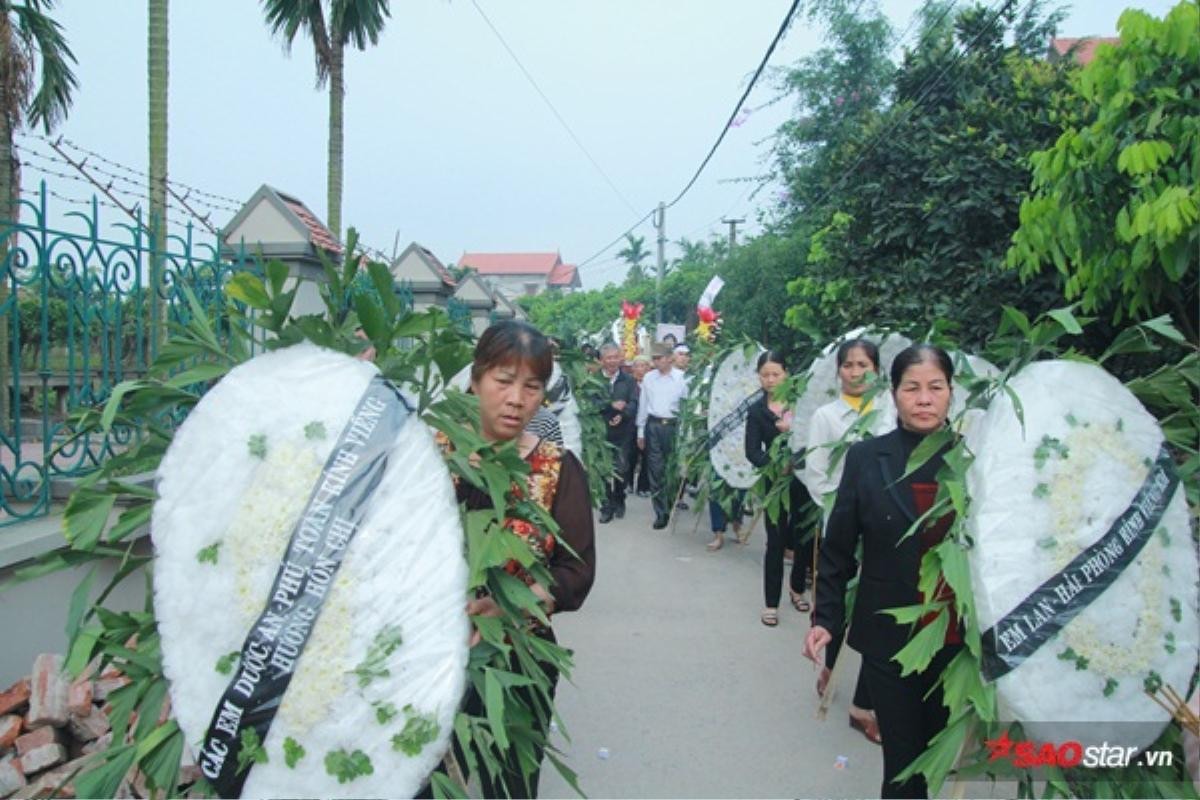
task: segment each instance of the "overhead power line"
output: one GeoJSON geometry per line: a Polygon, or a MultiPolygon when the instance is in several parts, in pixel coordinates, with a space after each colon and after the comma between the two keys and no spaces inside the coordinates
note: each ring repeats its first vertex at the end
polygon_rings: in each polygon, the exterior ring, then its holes
{"type": "Polygon", "coordinates": [[[734,106],[730,115],[714,143],[692,177],[675,198],[665,205],[667,209],[671,208],[683,198],[696,182],[709,162],[715,154],[727,133],[732,126],[759,78],[762,74],[776,47],[786,32],[802,0],[793,0],[793,2],[746,88],[734,106]]]}
{"type": "Polygon", "coordinates": [[[593,166],[623,204],[633,213],[637,213],[635,208],[588,150],[522,62],[497,28],[488,17],[476,0],[472,0],[473,6],[520,70],[524,76],[543,101],[571,139],[593,166]]]}
{"type": "MultiPolygon", "coordinates": [[[[763,72],[775,49],[787,30],[802,0],[794,0],[748,84],[738,100],[716,140],[689,181],[678,194],[665,208],[671,208],[681,200],[693,186],[713,157],[763,72]]],[[[657,208],[653,208],[615,238],[579,264],[579,269],[587,266],[636,230],[656,213],[657,208]]]]}

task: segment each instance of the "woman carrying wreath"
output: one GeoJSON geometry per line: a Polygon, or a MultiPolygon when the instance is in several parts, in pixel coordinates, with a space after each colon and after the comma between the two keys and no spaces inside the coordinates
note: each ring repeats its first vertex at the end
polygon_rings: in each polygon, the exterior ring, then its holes
{"type": "MultiPolygon", "coordinates": [[[[815,501],[824,506],[827,497],[834,493],[841,479],[844,461],[833,462],[832,449],[861,418],[876,409],[876,415],[868,431],[860,431],[858,435],[882,435],[895,428],[896,420],[887,394],[869,399],[868,391],[880,369],[879,349],[875,343],[865,339],[851,339],[839,344],[836,354],[840,396],[817,409],[809,423],[808,444],[803,480],[815,501]]],[[[882,742],[866,683],[864,671],[860,668],[849,710],[849,724],[876,745],[882,742]]],[[[817,691],[823,696],[842,644],[841,635],[834,637],[826,652],[825,663],[818,680],[817,691]]]]}
{"type": "MultiPolygon", "coordinates": [[[[767,547],[764,562],[764,592],[765,606],[760,618],[763,625],[770,627],[778,625],[778,607],[782,590],[785,548],[796,550],[789,578],[789,592],[792,605],[799,612],[809,612],[811,607],[806,595],[806,570],[811,562],[811,538],[800,548],[798,532],[799,522],[805,505],[811,501],[803,485],[789,469],[787,473],[789,500],[788,509],[781,509],[777,519],[773,520],[767,515],[766,523],[767,547]]],[[[793,413],[772,396],[788,377],[781,357],[776,352],[768,350],[758,358],[757,369],[763,394],[748,410],[744,442],[746,458],[760,471],[769,464],[769,451],[772,443],[777,437],[790,431],[793,413]]]]}
{"type": "Polygon", "coordinates": [[[926,522],[915,535],[904,537],[910,526],[932,506],[937,490],[936,476],[949,444],[905,478],[908,458],[925,437],[945,427],[950,405],[953,366],[946,351],[930,345],[914,345],[899,353],[891,367],[892,394],[898,414],[899,428],[886,435],[857,443],[850,447],[819,557],[815,621],[805,641],[805,655],[820,664],[821,652],[845,626],[845,588],[857,568],[855,552],[861,542],[862,554],[861,577],[847,642],[863,656],[863,668],[881,730],[884,761],[881,797],[926,797],[927,787],[920,774],[898,783],[895,779],[923,750],[948,721],[938,677],[961,647],[960,632],[953,614],[942,648],[925,671],[902,677],[900,665],[892,660],[926,620],[914,626],[900,624],[884,610],[924,603],[918,589],[919,566],[924,553],[943,539],[952,521],[949,516],[926,522]]]}
{"type": "MultiPolygon", "coordinates": [[[[514,560],[506,570],[525,581],[540,601],[546,616],[579,609],[593,584],[595,568],[594,531],[586,474],[577,457],[562,447],[525,429],[541,405],[554,362],[550,342],[537,329],[523,322],[510,320],[491,325],[478,340],[471,369],[471,391],[479,400],[479,430],[484,438],[495,443],[514,442],[530,470],[518,492],[548,513],[558,525],[558,539],[527,521],[509,517],[504,525],[526,541],[553,578],[549,586],[538,583],[514,560]]],[[[539,774],[536,767],[525,781],[516,754],[509,751],[499,785],[482,769],[479,776],[484,797],[536,797],[539,774]]],[[[493,508],[488,492],[456,478],[456,495],[469,511],[493,508]]],[[[517,686],[509,691],[521,694],[527,707],[535,710],[534,721],[544,738],[548,731],[551,709],[543,708],[532,690],[517,686]]],[[[502,616],[503,610],[494,598],[483,592],[469,601],[467,611],[472,618],[502,616]]],[[[469,687],[464,703],[466,714],[483,715],[484,703],[475,687],[469,687]]],[[[554,643],[552,630],[530,618],[535,635],[554,643]]],[[[549,678],[551,698],[558,675],[550,663],[538,662],[549,678]]],[[[470,638],[472,648],[480,644],[481,635],[477,627],[470,638]]],[[[514,657],[510,670],[521,673],[521,666],[514,657]]],[[[439,443],[447,450],[450,442],[439,434],[439,443]]],[[[534,755],[540,766],[542,751],[534,755]]]]}

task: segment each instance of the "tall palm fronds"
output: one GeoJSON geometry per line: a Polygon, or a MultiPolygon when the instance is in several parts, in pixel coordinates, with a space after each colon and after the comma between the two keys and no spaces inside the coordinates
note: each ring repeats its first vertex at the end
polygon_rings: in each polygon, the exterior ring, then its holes
{"type": "MultiPolygon", "coordinates": [[[[53,0],[0,0],[0,220],[16,220],[19,216],[20,179],[19,162],[14,153],[13,134],[27,123],[43,127],[47,134],[66,117],[78,82],[71,68],[76,61],[58,24],[45,13],[53,7],[53,0]]],[[[10,317],[0,320],[0,384],[7,381],[11,367],[9,340],[10,317]]],[[[9,393],[5,387],[0,392],[0,432],[10,432],[9,393]]],[[[0,274],[0,309],[10,309],[10,276],[0,274]]],[[[0,239],[0,264],[6,262],[8,242],[0,239]]]]}
{"type": "Polygon", "coordinates": [[[328,201],[328,226],[335,236],[340,237],[344,149],[344,48],[348,44],[360,50],[376,44],[390,14],[389,0],[262,0],[267,24],[273,34],[282,38],[285,50],[289,52],[298,34],[303,30],[312,41],[314,47],[317,89],[329,85],[330,101],[327,187],[328,201]]]}

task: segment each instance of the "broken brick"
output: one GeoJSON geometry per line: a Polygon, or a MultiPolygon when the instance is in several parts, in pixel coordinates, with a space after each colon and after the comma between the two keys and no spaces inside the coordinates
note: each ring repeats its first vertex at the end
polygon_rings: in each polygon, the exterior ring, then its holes
{"type": "Polygon", "coordinates": [[[15,741],[18,754],[22,756],[33,750],[48,744],[60,744],[61,740],[58,730],[52,727],[41,727],[18,737],[15,741]]]}
{"type": "Polygon", "coordinates": [[[21,716],[12,714],[0,716],[0,752],[12,747],[22,731],[23,719],[21,716]]]}
{"type": "Polygon", "coordinates": [[[31,689],[30,679],[26,678],[15,683],[0,694],[0,714],[5,714],[23,711],[30,699],[31,689]]]}
{"type": "Polygon", "coordinates": [[[31,729],[47,725],[61,726],[66,724],[68,716],[68,681],[62,671],[62,656],[55,654],[41,654],[34,660],[27,724],[31,729]]]}
{"type": "Polygon", "coordinates": [[[93,700],[93,687],[90,679],[81,679],[70,684],[68,692],[68,712],[84,717],[91,712],[93,700]]]}
{"type": "Polygon", "coordinates": [[[25,775],[29,776],[66,761],[67,757],[67,750],[63,745],[56,743],[42,745],[21,755],[20,760],[21,768],[25,775]]]}
{"type": "Polygon", "coordinates": [[[111,731],[97,739],[84,745],[82,749],[83,753],[89,755],[106,750],[111,746],[113,738],[111,731]]]}
{"type": "Polygon", "coordinates": [[[45,797],[63,798],[68,800],[77,797],[73,783],[73,774],[87,767],[90,759],[84,757],[70,761],[42,774],[35,783],[31,784],[25,794],[32,798],[45,797]]]}
{"type": "Polygon", "coordinates": [[[68,721],[68,729],[75,738],[83,742],[88,742],[98,739],[110,730],[110,723],[107,716],[97,709],[92,709],[90,713],[85,715],[71,714],[68,721]]]}
{"type": "Polygon", "coordinates": [[[103,702],[114,692],[130,683],[130,679],[122,674],[115,671],[110,673],[107,669],[93,684],[93,699],[97,702],[103,702]]]}
{"type": "Polygon", "coordinates": [[[14,757],[0,759],[0,797],[5,797],[25,786],[27,782],[21,769],[19,759],[14,757]]]}

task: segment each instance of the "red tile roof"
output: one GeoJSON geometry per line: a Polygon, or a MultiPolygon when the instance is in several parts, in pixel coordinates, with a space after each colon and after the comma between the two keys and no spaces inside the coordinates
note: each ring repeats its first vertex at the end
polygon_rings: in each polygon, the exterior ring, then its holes
{"type": "Polygon", "coordinates": [[[336,239],[331,231],[300,201],[287,195],[279,193],[280,198],[290,210],[298,216],[308,229],[310,241],[314,246],[335,254],[341,254],[344,248],[336,239]]]}
{"type": "Polygon", "coordinates": [[[560,263],[550,272],[546,282],[548,286],[572,286],[576,284],[577,280],[577,268],[575,265],[560,263]]]}
{"type": "Polygon", "coordinates": [[[425,255],[434,269],[445,284],[451,287],[456,286],[456,282],[448,269],[440,261],[432,251],[418,244],[418,246],[425,255]]]}
{"type": "Polygon", "coordinates": [[[464,253],[457,265],[461,267],[470,267],[482,275],[509,275],[530,274],[549,275],[562,263],[559,253],[464,253]]]}
{"type": "Polygon", "coordinates": [[[1119,45],[1121,40],[1117,37],[1084,37],[1080,38],[1052,38],[1050,44],[1051,50],[1059,58],[1066,57],[1073,47],[1078,46],[1074,53],[1075,61],[1081,65],[1087,65],[1094,59],[1099,45],[1104,44],[1119,45]]]}

